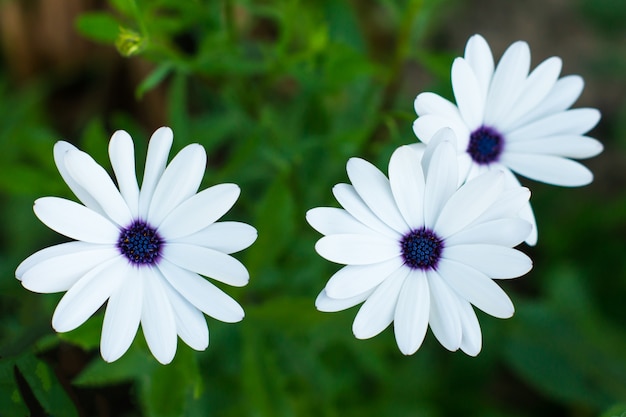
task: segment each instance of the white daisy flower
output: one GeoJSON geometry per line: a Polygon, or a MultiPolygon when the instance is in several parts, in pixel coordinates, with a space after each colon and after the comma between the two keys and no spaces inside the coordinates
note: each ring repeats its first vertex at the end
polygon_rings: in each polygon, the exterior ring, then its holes
{"type": "Polygon", "coordinates": [[[193,349],[204,350],[210,341],[204,313],[223,322],[237,322],[243,319],[244,311],[238,303],[199,274],[233,286],[246,286],[249,275],[244,265],[230,255],[251,245],[257,237],[256,229],[246,224],[237,222],[215,222],[233,206],[241,190],[234,184],[216,185],[197,193],[205,170],[206,156],[204,148],[198,144],[188,145],[166,165],[173,138],[172,130],[165,127],[157,130],[150,140],[141,190],[136,180],[133,141],[125,131],[118,131],[111,137],[109,155],[119,190],[107,172],[88,155],[67,142],[59,141],[54,148],[55,162],[63,179],[83,204],[56,197],[44,197],[35,201],[34,212],[43,223],[59,233],[76,240],[40,250],[23,261],[16,270],[16,276],[28,290],[41,293],[65,292],[52,317],[52,326],[58,333],[77,329],[107,301],[101,340],[101,355],[107,362],[115,361],[126,352],[134,338],[140,323],[149,348],[157,360],[164,364],[170,363],[176,353],[177,335],[193,349]]]}
{"type": "MultiPolygon", "coordinates": [[[[604,149],[599,141],[583,135],[598,123],[601,115],[597,109],[587,108],[569,109],[581,94],[583,87],[583,78],[573,75],[559,78],[562,63],[560,58],[552,57],[544,61],[529,74],[530,62],[530,51],[527,43],[520,41],[514,43],[505,51],[495,70],[492,53],[485,39],[479,35],[473,35],[467,43],[464,57],[454,59],[451,76],[456,105],[433,93],[419,93],[414,104],[418,117],[414,124],[414,131],[420,140],[427,143],[441,127],[452,127],[458,139],[459,161],[462,180],[474,177],[488,170],[496,169],[505,171],[508,187],[520,185],[511,171],[534,180],[562,186],[582,186],[590,183],[594,176],[585,166],[573,160],[596,156],[604,149]]],[[[528,203],[521,215],[534,226],[526,241],[533,246],[538,239],[532,209],[528,203]]]]}
{"type": "MultiPolygon", "coordinates": [[[[337,184],[332,191],[343,208],[322,207],[308,210],[307,221],[324,236],[315,244],[316,251],[327,260],[346,265],[332,276],[315,302],[319,310],[329,312],[344,310],[363,302],[353,323],[353,334],[360,339],[371,338],[384,330],[393,321],[396,341],[401,352],[406,355],[414,354],[423,342],[428,325],[443,346],[452,351],[459,349],[472,356],[477,355],[482,345],[480,328],[472,305],[495,317],[508,318],[515,312],[511,300],[493,280],[517,277],[527,273],[533,267],[530,258],[512,247],[523,241],[530,231],[530,224],[519,217],[518,212],[530,195],[528,189],[521,187],[504,191],[504,174],[496,171],[487,173],[459,186],[456,159],[456,149],[450,140],[440,140],[428,147],[423,157],[411,146],[404,146],[394,151],[389,164],[389,179],[373,165],[362,159],[352,158],[347,165],[347,172],[352,184],[337,184]]],[[[448,128],[438,134],[439,138],[453,134],[448,128]]]]}

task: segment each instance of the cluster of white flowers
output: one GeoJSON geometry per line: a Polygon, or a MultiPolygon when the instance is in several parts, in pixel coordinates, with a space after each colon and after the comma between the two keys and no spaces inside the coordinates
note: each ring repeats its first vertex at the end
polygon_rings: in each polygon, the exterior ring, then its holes
{"type": "MultiPolygon", "coordinates": [[[[364,302],[354,321],[353,332],[357,338],[372,338],[393,323],[397,345],[403,354],[413,354],[423,342],[428,326],[444,347],[476,356],[482,348],[481,331],[473,306],[493,316],[506,319],[515,312],[511,300],[493,280],[520,277],[532,268],[532,260],[514,247],[524,241],[535,245],[537,232],[528,189],[521,186],[512,171],[535,180],[566,186],[580,186],[592,181],[590,170],[569,158],[592,158],[603,150],[600,142],[584,135],[600,120],[596,109],[568,109],[582,92],[583,80],[578,76],[559,77],[561,62],[557,57],[546,60],[529,74],[530,54],[527,43],[517,42],[509,47],[496,67],[486,41],[477,34],[468,41],[464,57],[453,61],[452,84],[457,105],[431,93],[421,93],[414,102],[418,117],[413,126],[420,143],[399,147],[390,158],[388,177],[371,164],[358,158],[348,160],[347,171],[351,184],[337,184],[332,191],[342,208],[321,207],[309,210],[307,220],[323,236],[314,247],[322,257],[345,266],[332,276],[315,302],[320,311],[340,311],[364,302]]],[[[167,164],[173,136],[170,128],[160,128],[150,139],[142,184],[138,185],[135,169],[133,141],[124,130],[113,134],[108,151],[117,183],[90,156],[66,142],[56,143],[53,156],[61,176],[82,204],[61,198],[46,197],[36,200],[33,211],[46,226],[76,241],[45,248],[20,263],[15,274],[27,290],[43,293],[65,292],[51,320],[56,331],[65,332],[79,327],[106,302],[100,352],[106,361],[115,361],[129,349],[140,324],[149,348],[159,362],[168,364],[175,355],[178,336],[193,349],[204,350],[210,339],[204,314],[225,322],[238,322],[245,316],[241,306],[203,276],[233,286],[245,286],[249,278],[247,269],[230,254],[247,248],[257,239],[256,229],[242,222],[217,222],[235,203],[240,191],[236,184],[219,184],[198,192],[205,169],[206,153],[199,144],[188,145],[167,164]]]]}
{"type": "Polygon", "coordinates": [[[580,186],[592,182],[592,172],[571,158],[588,158],[599,154],[603,148],[597,140],[583,135],[595,126],[601,116],[596,109],[569,109],[582,92],[583,82],[580,76],[559,77],[562,61],[556,57],[545,60],[530,73],[530,51],[526,42],[516,42],[507,49],[496,67],[490,48],[483,37],[474,34],[468,41],[464,56],[454,59],[451,72],[455,104],[433,93],[421,93],[416,97],[414,131],[421,143],[401,147],[391,156],[388,178],[371,164],[359,159],[351,159],[346,166],[351,184],[339,184],[332,190],[342,208],[314,208],[307,213],[308,222],[324,236],[316,244],[317,253],[330,261],[346,265],[333,275],[317,298],[316,305],[320,311],[340,311],[362,303],[353,324],[354,336],[362,339],[376,336],[393,322],[396,341],[401,352],[410,355],[422,345],[428,325],[442,346],[452,351],[460,349],[473,357],[481,351],[481,332],[473,306],[495,317],[508,318],[515,312],[511,300],[493,280],[519,277],[532,268],[531,259],[513,247],[524,241],[533,246],[537,241],[537,227],[529,199],[530,191],[521,186],[513,172],[538,181],[565,186],[580,186]]]}

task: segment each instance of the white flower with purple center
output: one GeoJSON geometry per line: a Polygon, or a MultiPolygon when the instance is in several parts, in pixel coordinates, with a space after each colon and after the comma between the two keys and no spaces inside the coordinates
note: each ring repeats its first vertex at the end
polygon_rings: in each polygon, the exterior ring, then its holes
{"type": "Polygon", "coordinates": [[[201,275],[232,286],[245,286],[250,278],[246,267],[229,254],[245,249],[255,241],[257,233],[253,227],[241,222],[217,222],[234,204],[241,192],[236,184],[219,184],[198,192],[206,167],[206,153],[202,146],[194,143],[185,147],[167,164],[173,138],[172,130],[164,127],[157,130],[150,139],[141,190],[136,179],[133,141],[125,131],[118,131],[111,137],[109,155],[119,189],[105,170],[88,155],[67,142],[59,141],[54,148],[54,159],[61,176],[82,204],[58,197],[46,197],[35,200],[34,213],[46,225],[59,233],[76,240],[43,249],[30,256],[17,267],[16,276],[28,290],[41,293],[66,292],[57,306],[52,319],[53,328],[60,333],[78,328],[106,302],[101,341],[101,355],[107,362],[115,361],[125,353],[133,341],[140,323],[150,351],[160,363],[166,364],[172,361],[177,348],[177,335],[193,349],[204,350],[209,344],[208,327],[203,313],[224,322],[237,322],[243,319],[244,311],[237,302],[201,275]]]}
{"type": "Polygon", "coordinates": [[[467,182],[459,187],[455,146],[447,139],[453,132],[444,129],[422,155],[413,146],[404,146],[394,151],[389,164],[389,179],[373,165],[362,159],[352,158],[347,165],[347,172],[352,184],[337,184],[332,191],[343,208],[320,207],[308,210],[307,221],[324,236],[316,244],[315,249],[322,257],[345,266],[332,276],[315,302],[320,311],[331,312],[347,309],[363,302],[353,323],[353,334],[360,339],[370,338],[380,333],[393,322],[396,341],[401,353],[412,355],[422,345],[428,325],[443,346],[452,351],[459,349],[472,356],[477,355],[482,348],[481,331],[473,306],[495,317],[509,318],[515,310],[507,294],[492,280],[518,277],[528,272],[533,265],[529,257],[513,248],[525,239],[531,228],[530,224],[519,217],[519,211],[530,196],[528,189],[521,187],[505,190],[503,172],[492,171],[467,182]]]}
{"type": "MultiPolygon", "coordinates": [[[[511,171],[537,181],[564,186],[580,186],[588,184],[594,179],[591,171],[572,158],[583,159],[598,155],[603,149],[601,142],[584,135],[598,123],[600,116],[598,109],[586,108],[569,109],[581,94],[584,83],[580,76],[572,75],[559,78],[562,63],[559,57],[552,57],[544,61],[530,73],[530,51],[527,43],[520,41],[514,43],[505,51],[495,70],[493,56],[485,38],[474,34],[467,43],[464,57],[455,58],[450,76],[457,105],[433,93],[420,93],[415,100],[415,111],[419,117],[414,123],[414,132],[421,141],[428,143],[436,132],[443,127],[451,127],[457,135],[461,181],[473,178],[486,171],[494,169],[505,171],[507,187],[514,187],[520,184],[511,171]]],[[[534,226],[526,241],[533,246],[537,240],[535,220],[529,203],[520,214],[534,226]]]]}

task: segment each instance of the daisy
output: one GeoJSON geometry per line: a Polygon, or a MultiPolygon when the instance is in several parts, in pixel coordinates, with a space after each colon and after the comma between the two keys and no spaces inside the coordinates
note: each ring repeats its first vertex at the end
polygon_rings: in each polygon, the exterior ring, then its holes
{"type": "MultiPolygon", "coordinates": [[[[527,43],[520,41],[513,43],[505,52],[495,69],[492,53],[485,39],[479,35],[473,35],[467,43],[464,57],[456,58],[452,67],[451,76],[456,105],[433,93],[419,93],[414,104],[418,117],[413,126],[415,135],[426,144],[441,127],[453,128],[458,141],[461,180],[473,178],[487,170],[504,170],[506,182],[511,188],[520,184],[511,171],[537,181],[564,186],[582,186],[590,183],[594,176],[585,166],[573,160],[596,156],[604,149],[599,141],[583,135],[598,123],[601,115],[597,109],[587,108],[569,109],[583,91],[583,79],[574,75],[559,78],[562,63],[559,57],[552,57],[544,61],[529,74],[530,62],[530,51],[527,43]]],[[[528,204],[520,214],[534,226],[526,241],[533,246],[538,239],[532,207],[528,204]]]]}
{"type": "Polygon", "coordinates": [[[396,342],[401,352],[406,355],[415,353],[422,343],[428,326],[442,345],[452,351],[459,349],[472,356],[478,355],[482,345],[480,328],[472,305],[495,317],[508,318],[515,312],[511,300],[493,280],[517,277],[531,270],[532,262],[526,255],[512,247],[522,242],[529,232],[531,225],[519,217],[518,212],[531,193],[524,187],[504,191],[504,175],[497,171],[486,173],[458,187],[455,145],[445,138],[453,135],[449,129],[444,129],[422,156],[412,147],[404,146],[394,151],[389,164],[389,179],[373,165],[362,159],[352,158],[347,164],[347,173],[352,184],[337,184],[332,191],[343,208],[322,207],[308,210],[307,221],[324,236],[315,245],[316,251],[329,261],[346,265],[332,276],[315,302],[319,311],[332,312],[346,309],[363,302],[353,323],[353,334],[360,339],[370,338],[380,333],[393,322],[396,342]]]}
{"type": "Polygon", "coordinates": [[[166,364],[172,361],[177,348],[177,335],[193,349],[204,350],[210,341],[204,313],[223,322],[237,322],[243,319],[244,311],[238,303],[200,275],[234,286],[245,286],[250,276],[243,265],[229,254],[249,247],[257,237],[256,229],[246,224],[237,222],[215,222],[233,206],[241,191],[236,184],[218,184],[197,193],[205,170],[206,156],[204,147],[193,143],[180,151],[166,167],[173,138],[171,129],[164,127],[157,130],[150,139],[141,190],[136,180],[133,141],[125,131],[118,131],[111,137],[109,155],[119,189],[105,170],[88,155],[67,142],[59,141],[54,147],[54,159],[61,176],[82,204],[58,197],[44,197],[35,201],[34,212],[43,223],[59,233],[76,240],[40,250],[23,261],[16,270],[16,276],[28,290],[41,293],[65,292],[52,317],[52,327],[60,333],[78,328],[106,302],[100,347],[103,359],[110,362],[122,356],[132,343],[140,323],[149,348],[159,362],[166,364]]]}

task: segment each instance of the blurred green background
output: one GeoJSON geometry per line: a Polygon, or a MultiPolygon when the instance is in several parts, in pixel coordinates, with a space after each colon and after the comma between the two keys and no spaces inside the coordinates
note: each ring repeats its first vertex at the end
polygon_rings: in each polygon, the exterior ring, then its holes
{"type": "Polygon", "coordinates": [[[626,7],[624,0],[475,0],[350,0],[155,0],[1,0],[0,11],[0,417],[17,416],[319,416],[520,417],[525,416],[626,417],[626,7]],[[593,185],[571,190],[527,181],[539,226],[539,245],[521,248],[533,258],[535,267],[526,277],[501,283],[516,305],[515,317],[503,321],[479,313],[484,342],[479,357],[447,352],[430,333],[417,354],[406,358],[398,351],[391,328],[372,340],[355,340],[350,330],[356,309],[333,314],[316,312],[313,301],[337,266],[323,260],[312,249],[319,236],[304,222],[305,211],[315,206],[334,205],[330,187],[346,180],[345,163],[352,155],[366,158],[386,172],[389,156],[397,146],[416,141],[412,129],[414,96],[423,91],[434,91],[451,98],[449,75],[452,59],[462,54],[467,38],[477,32],[485,36],[498,59],[506,46],[520,38],[530,43],[534,66],[552,54],[564,58],[563,74],[580,74],[586,79],[585,91],[575,107],[599,107],[604,118],[590,134],[605,143],[605,153],[585,163],[596,173],[593,185]],[[60,294],[34,294],[24,289],[13,275],[17,264],[37,249],[67,240],[44,227],[31,212],[34,199],[48,194],[73,198],[54,166],[51,147],[59,139],[71,141],[108,168],[107,142],[114,130],[125,129],[134,137],[140,170],[150,134],[163,124],[173,127],[175,151],[194,141],[205,146],[210,159],[202,188],[225,181],[240,184],[243,194],[226,218],[249,222],[260,231],[254,246],[236,255],[248,268],[252,277],[247,288],[225,288],[243,305],[247,317],[239,324],[226,324],[207,318],[212,342],[206,352],[195,352],[180,342],[173,364],[162,367],[150,356],[141,334],[124,357],[111,365],[103,362],[98,351],[102,312],[72,333],[55,335],[49,323],[60,294]]]}

